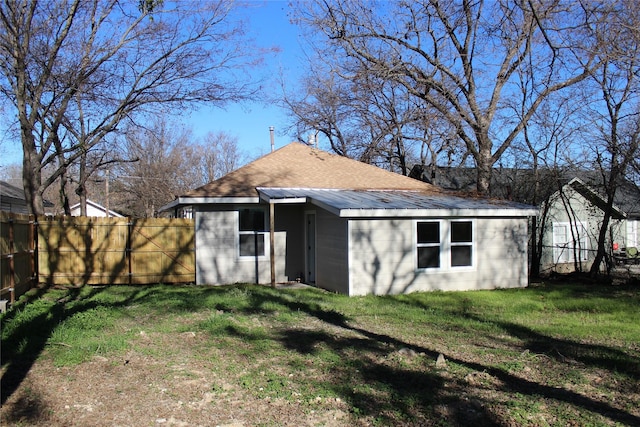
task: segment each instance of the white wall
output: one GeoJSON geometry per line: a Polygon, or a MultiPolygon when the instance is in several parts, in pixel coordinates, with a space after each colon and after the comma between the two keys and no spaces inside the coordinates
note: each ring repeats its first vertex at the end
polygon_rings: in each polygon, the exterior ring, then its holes
{"type": "Polygon", "coordinates": [[[472,268],[444,268],[436,270],[418,270],[415,249],[416,242],[415,219],[396,219],[350,220],[349,225],[349,234],[351,238],[349,247],[350,279],[350,295],[379,294],[395,294],[418,291],[491,289],[498,288],[525,287],[528,283],[527,250],[527,218],[480,218],[474,220],[475,264],[472,268]]]}
{"type": "MultiPolygon", "coordinates": [[[[527,218],[484,218],[474,219],[475,264],[472,268],[446,269],[435,271],[416,270],[416,219],[347,219],[337,217],[315,206],[316,220],[316,284],[322,288],[351,295],[378,294],[395,294],[415,291],[488,289],[526,286],[528,281],[527,260],[527,218]]],[[[238,257],[238,212],[231,205],[211,210],[197,210],[195,216],[196,238],[196,283],[201,284],[270,283],[270,267],[268,246],[265,257],[244,259],[238,257]]],[[[287,231],[278,226],[276,234],[276,265],[277,281],[296,280],[285,275],[285,253],[304,249],[287,247],[287,231]]],[[[299,244],[301,238],[290,239],[289,243],[299,244]]],[[[296,209],[298,214],[303,214],[303,209],[296,209]]]]}
{"type": "MultiPolygon", "coordinates": [[[[195,216],[196,238],[196,283],[213,285],[222,284],[245,283],[270,283],[271,277],[269,241],[268,232],[265,241],[265,257],[255,258],[238,256],[238,211],[227,207],[220,210],[197,210],[195,216]]],[[[275,232],[276,266],[276,282],[282,282],[288,280],[284,275],[284,257],[286,245],[286,232],[275,232]]]]}

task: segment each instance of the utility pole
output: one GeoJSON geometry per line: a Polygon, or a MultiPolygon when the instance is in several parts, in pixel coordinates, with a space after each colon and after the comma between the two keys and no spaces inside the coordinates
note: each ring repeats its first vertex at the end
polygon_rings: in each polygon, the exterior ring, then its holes
{"type": "Polygon", "coordinates": [[[109,169],[106,170],[105,189],[105,205],[106,215],[107,219],[110,216],[109,211],[109,177],[110,173],[109,169]]]}

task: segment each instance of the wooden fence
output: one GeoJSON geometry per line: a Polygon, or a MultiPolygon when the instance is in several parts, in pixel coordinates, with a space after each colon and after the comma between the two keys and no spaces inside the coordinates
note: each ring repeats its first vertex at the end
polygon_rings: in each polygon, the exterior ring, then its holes
{"type": "Polygon", "coordinates": [[[0,240],[3,262],[13,260],[13,268],[8,263],[6,273],[4,263],[2,271],[2,294],[10,293],[11,302],[22,293],[16,285],[24,282],[32,285],[39,283],[71,285],[94,284],[104,285],[117,284],[184,283],[195,281],[195,233],[193,220],[156,218],[144,219],[76,217],[38,217],[36,222],[30,217],[3,214],[0,218],[2,222],[2,236],[0,240]]]}
{"type": "Polygon", "coordinates": [[[37,283],[37,263],[36,246],[37,238],[35,217],[26,215],[5,213],[0,211],[0,300],[9,300],[12,304],[17,297],[27,291],[37,283]]]}

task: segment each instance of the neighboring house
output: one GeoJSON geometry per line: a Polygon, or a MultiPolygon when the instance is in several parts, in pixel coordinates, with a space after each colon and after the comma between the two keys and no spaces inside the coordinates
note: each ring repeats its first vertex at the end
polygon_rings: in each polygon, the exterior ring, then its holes
{"type": "MultiPolygon", "coordinates": [[[[23,214],[28,214],[28,208],[23,189],[10,184],[4,181],[0,181],[0,210],[2,211],[23,214]]],[[[48,200],[44,200],[44,209],[54,207],[53,203],[49,202],[48,200]]]]}
{"type": "MultiPolygon", "coordinates": [[[[87,199],[86,204],[86,217],[122,217],[124,216],[112,210],[108,210],[103,206],[97,203],[87,199]]],[[[80,202],[70,207],[71,216],[81,216],[80,202]]]]}
{"type": "Polygon", "coordinates": [[[460,290],[523,287],[528,283],[527,247],[528,237],[527,227],[528,217],[537,214],[537,209],[518,203],[453,196],[430,184],[293,142],[219,179],[185,194],[161,209],[175,211],[186,206],[192,206],[195,219],[196,241],[196,280],[197,284],[264,283],[302,281],[330,290],[350,295],[391,294],[432,290],[460,290]]]}
{"type": "MultiPolygon", "coordinates": [[[[579,178],[574,178],[553,194],[547,200],[548,207],[545,219],[545,233],[543,239],[544,250],[541,259],[541,271],[571,272],[577,270],[585,271],[589,269],[597,251],[598,237],[603,220],[606,198],[579,178]]],[[[606,247],[611,253],[615,251],[626,252],[627,248],[638,248],[640,242],[638,230],[640,222],[640,190],[628,183],[620,188],[613,207],[612,215],[608,229],[606,247]]]]}
{"type": "MultiPolygon", "coordinates": [[[[602,194],[602,178],[598,173],[577,169],[570,169],[558,171],[542,169],[538,172],[539,186],[538,200],[534,199],[533,171],[526,169],[497,168],[493,170],[491,195],[498,198],[512,200],[523,203],[540,205],[544,232],[542,236],[543,248],[541,256],[541,272],[569,272],[577,270],[587,271],[596,255],[598,234],[603,220],[606,198],[602,194]]],[[[611,255],[615,249],[623,254],[628,247],[640,248],[640,188],[632,182],[624,181],[616,191],[612,218],[607,235],[607,247],[611,255]]],[[[430,169],[417,165],[413,169],[410,175],[452,191],[474,191],[476,183],[476,170],[472,168],[435,167],[430,169]]]]}

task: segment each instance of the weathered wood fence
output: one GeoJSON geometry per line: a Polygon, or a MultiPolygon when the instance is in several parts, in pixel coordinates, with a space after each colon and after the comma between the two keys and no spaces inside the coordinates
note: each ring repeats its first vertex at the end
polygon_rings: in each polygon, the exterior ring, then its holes
{"type": "Polygon", "coordinates": [[[71,285],[92,284],[106,285],[115,284],[185,283],[195,281],[195,245],[193,220],[156,218],[143,219],[76,217],[34,217],[2,213],[0,219],[2,230],[0,245],[2,252],[2,282],[0,298],[12,301],[31,287],[39,283],[71,285]]]}
{"type": "Polygon", "coordinates": [[[16,298],[34,286],[37,282],[37,261],[36,250],[37,240],[35,216],[5,213],[0,211],[0,300],[9,300],[12,304],[16,298]]]}

